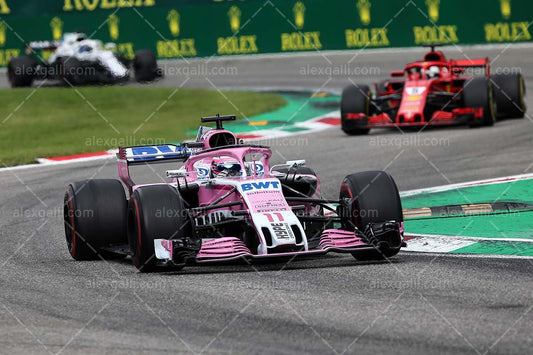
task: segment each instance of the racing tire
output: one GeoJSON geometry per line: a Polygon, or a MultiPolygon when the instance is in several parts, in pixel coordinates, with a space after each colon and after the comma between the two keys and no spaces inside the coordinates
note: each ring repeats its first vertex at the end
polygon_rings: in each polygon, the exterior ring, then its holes
{"type": "Polygon", "coordinates": [[[344,88],[341,97],[340,111],[341,109],[341,128],[346,134],[353,135],[363,135],[368,134],[370,128],[364,128],[368,123],[368,118],[370,111],[370,101],[371,93],[370,88],[366,85],[351,85],[344,88]],[[357,119],[355,120],[347,119],[347,115],[351,113],[362,113],[366,115],[366,118],[357,119]]]}
{"type": "Polygon", "coordinates": [[[492,83],[487,77],[477,77],[471,79],[465,83],[463,90],[463,106],[467,108],[483,108],[483,117],[478,121],[470,124],[471,127],[486,126],[490,126],[494,125],[496,118],[496,102],[494,99],[492,83]]]}
{"type": "Polygon", "coordinates": [[[62,62],[63,72],[63,79],[67,85],[72,86],[77,86],[86,84],[87,80],[88,79],[84,73],[84,67],[78,59],[74,57],[68,57],[62,62]]]}
{"type": "Polygon", "coordinates": [[[133,64],[135,80],[138,82],[149,82],[155,80],[159,76],[160,76],[155,55],[151,50],[145,49],[147,50],[141,50],[136,52],[133,64]]]}
{"type": "Polygon", "coordinates": [[[23,87],[30,87],[33,82],[35,74],[35,61],[32,57],[28,56],[19,56],[11,59],[8,64],[7,71],[8,80],[12,88],[23,87]]]}
{"type": "Polygon", "coordinates": [[[69,185],[64,197],[64,216],[65,232],[68,249],[72,257],[76,260],[87,260],[110,259],[126,256],[102,250],[101,248],[114,245],[122,245],[127,243],[127,203],[124,189],[120,181],[112,179],[93,179],[76,182],[69,185]]]}
{"type": "MultiPolygon", "coordinates": [[[[347,210],[340,210],[342,229],[353,231],[356,226],[361,232],[368,224],[382,223],[388,221],[394,221],[403,225],[403,215],[401,202],[397,186],[393,178],[387,173],[383,171],[366,171],[346,176],[341,185],[339,197],[340,200],[349,199],[350,205],[347,210]]],[[[358,253],[351,254],[358,260],[378,260],[391,257],[398,253],[402,245],[402,239],[401,235],[397,235],[394,239],[381,240],[380,239],[373,252],[358,253]]]]}
{"type": "Polygon", "coordinates": [[[523,77],[520,73],[514,73],[510,74],[498,74],[492,75],[491,80],[493,81],[494,95],[497,107],[497,119],[512,118],[523,118],[527,110],[526,99],[526,89],[523,77]]]}
{"type": "Polygon", "coordinates": [[[192,235],[191,223],[188,217],[181,197],[176,188],[168,185],[154,185],[141,187],[135,190],[130,199],[128,210],[128,222],[127,226],[129,244],[133,262],[137,269],[141,272],[150,272],[158,270],[154,247],[154,239],[163,239],[182,240],[192,235]]]}

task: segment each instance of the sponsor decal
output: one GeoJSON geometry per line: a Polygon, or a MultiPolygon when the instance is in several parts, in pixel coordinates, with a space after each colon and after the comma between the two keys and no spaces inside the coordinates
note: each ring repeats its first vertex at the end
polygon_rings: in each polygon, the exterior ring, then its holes
{"type": "Polygon", "coordinates": [[[0,0],[0,14],[10,14],[11,11],[6,2],[6,0],[0,0]]]}
{"type": "Polygon", "coordinates": [[[129,43],[118,43],[117,46],[118,53],[120,54],[126,58],[130,59],[134,59],[135,56],[134,51],[134,47],[132,42],[127,42],[129,43]]]}
{"type": "Polygon", "coordinates": [[[270,223],[276,239],[294,239],[294,235],[291,228],[290,227],[287,223],[270,223]]]}
{"type": "Polygon", "coordinates": [[[169,24],[169,28],[171,33],[174,37],[178,36],[180,32],[180,14],[174,9],[173,9],[168,12],[167,16],[167,20],[169,24]]]}
{"type": "Polygon", "coordinates": [[[259,162],[255,162],[255,172],[257,176],[263,176],[265,172],[264,173],[264,168],[263,164],[259,162]]]}
{"type": "MultiPolygon", "coordinates": [[[[68,12],[75,11],[94,11],[97,9],[112,9],[132,7],[151,7],[156,4],[156,0],[64,0],[63,11],[68,12]]],[[[3,0],[0,0],[0,4],[1,4],[3,0]]]]}
{"type": "Polygon", "coordinates": [[[240,184],[243,191],[259,190],[270,189],[278,189],[280,184],[279,181],[262,181],[258,182],[240,184]]]}
{"type": "Polygon", "coordinates": [[[363,25],[367,25],[370,24],[371,18],[370,7],[371,9],[371,4],[369,0],[359,0],[357,3],[357,7],[359,14],[360,19],[363,25]]]}
{"type": "Polygon", "coordinates": [[[427,6],[429,18],[434,22],[438,21],[439,17],[439,10],[440,0],[426,0],[425,2],[427,6]]]}
{"type": "Polygon", "coordinates": [[[6,26],[4,22],[0,22],[0,46],[4,46],[6,41],[6,26]]]}
{"type": "MultiPolygon", "coordinates": [[[[346,47],[351,48],[374,47],[389,46],[390,44],[387,34],[387,28],[356,28],[354,29],[346,29],[345,32],[346,47]]],[[[360,20],[363,26],[368,26],[371,22],[371,2],[368,0],[359,0],[356,5],[360,20]]]]}
{"type": "MultiPolygon", "coordinates": [[[[183,38],[179,39],[157,41],[156,48],[158,58],[164,58],[191,57],[197,55],[196,44],[194,38],[183,38]]],[[[178,37],[181,31],[180,21],[181,17],[179,13],[173,9],[168,12],[166,19],[167,19],[171,36],[178,37]]]]}
{"type": "Polygon", "coordinates": [[[500,10],[503,18],[508,20],[511,14],[511,0],[500,0],[500,10]]]}
{"type": "Polygon", "coordinates": [[[439,12],[440,0],[425,0],[429,17],[432,22],[432,25],[422,26],[414,26],[413,31],[415,44],[419,45],[436,43],[443,44],[458,43],[459,39],[457,33],[458,27],[455,25],[438,25],[434,24],[439,20],[439,12]]]}
{"type": "Polygon", "coordinates": [[[293,9],[294,17],[294,22],[296,26],[299,30],[303,29],[303,28],[305,21],[305,12],[306,8],[304,4],[299,1],[294,5],[293,9]]]}
{"type": "Polygon", "coordinates": [[[20,50],[18,49],[4,49],[0,50],[0,66],[7,66],[11,58],[12,58],[16,57],[20,55],[20,50]]]}
{"type": "Polygon", "coordinates": [[[210,166],[207,164],[199,164],[195,167],[196,173],[196,175],[198,180],[204,180],[209,179],[210,166]]]}
{"type": "MultiPolygon", "coordinates": [[[[529,24],[526,20],[521,22],[507,22],[487,23],[484,25],[485,39],[488,42],[510,42],[531,40],[531,35],[529,31],[529,24]]],[[[501,15],[504,20],[508,20],[511,15],[511,0],[500,0],[500,9],[501,15]]]]}
{"type": "Polygon", "coordinates": [[[257,36],[253,35],[247,35],[237,36],[240,30],[241,10],[236,6],[232,6],[228,12],[229,22],[230,28],[233,33],[233,36],[217,38],[217,53],[224,55],[258,53],[257,40],[257,36]]]}
{"type": "Polygon", "coordinates": [[[320,32],[318,31],[301,32],[305,23],[305,14],[306,8],[302,1],[297,1],[293,7],[294,23],[298,31],[290,33],[281,33],[281,51],[314,50],[322,49],[322,44],[320,40],[320,32]]]}
{"type": "MultiPolygon", "coordinates": [[[[172,153],[177,153],[174,155],[165,155],[165,158],[180,158],[188,155],[188,151],[179,146],[167,145],[162,145],[158,146],[147,146],[128,148],[131,152],[134,161],[151,160],[159,158],[155,156],[147,157],[142,157],[145,155],[163,154],[172,153]]],[[[164,156],[160,156],[161,158],[164,156]]]]}
{"type": "Polygon", "coordinates": [[[61,39],[62,38],[63,26],[63,22],[59,17],[55,17],[50,21],[50,26],[52,31],[52,35],[53,39],[57,41],[61,39]]]}
{"type": "Polygon", "coordinates": [[[408,95],[420,95],[424,92],[426,88],[424,87],[406,87],[405,90],[408,95]]]}
{"type": "Polygon", "coordinates": [[[441,25],[439,26],[414,26],[413,29],[415,44],[431,44],[438,43],[443,44],[456,43],[460,41],[457,35],[457,26],[453,25],[441,25]]]}
{"type": "Polygon", "coordinates": [[[117,15],[113,14],[108,17],[107,25],[108,24],[110,38],[113,40],[117,40],[119,37],[119,23],[120,21],[117,15]]]}

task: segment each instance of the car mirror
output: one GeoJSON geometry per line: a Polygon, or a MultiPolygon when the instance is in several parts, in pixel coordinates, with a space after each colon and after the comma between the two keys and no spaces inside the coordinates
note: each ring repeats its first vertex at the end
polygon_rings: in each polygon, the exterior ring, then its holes
{"type": "Polygon", "coordinates": [[[184,178],[188,176],[188,174],[186,171],[182,170],[167,170],[166,173],[167,177],[170,178],[184,178]]]}
{"type": "Polygon", "coordinates": [[[404,71],[393,71],[390,73],[391,77],[403,77],[404,75],[404,71]]]}

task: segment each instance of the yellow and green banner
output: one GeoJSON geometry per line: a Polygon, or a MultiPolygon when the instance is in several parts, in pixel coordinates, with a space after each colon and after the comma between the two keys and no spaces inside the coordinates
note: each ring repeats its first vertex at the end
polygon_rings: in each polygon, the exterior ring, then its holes
{"type": "Polygon", "coordinates": [[[532,41],[530,24],[533,19],[533,3],[528,0],[347,0],[88,0],[0,0],[0,65],[5,65],[10,57],[20,54],[26,42],[42,40],[60,40],[64,32],[83,31],[93,38],[117,43],[119,50],[131,56],[136,49],[152,48],[160,59],[188,57],[325,50],[333,50],[415,46],[434,43],[447,44],[477,44],[532,41]]]}

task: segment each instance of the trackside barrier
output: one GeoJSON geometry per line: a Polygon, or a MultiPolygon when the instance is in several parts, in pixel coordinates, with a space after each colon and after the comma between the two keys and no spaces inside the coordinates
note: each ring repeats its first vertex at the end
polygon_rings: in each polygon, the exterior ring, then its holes
{"type": "Polygon", "coordinates": [[[453,44],[478,44],[512,42],[527,42],[532,40],[530,23],[533,6],[532,0],[334,0],[84,0],[0,0],[0,66],[5,66],[10,58],[23,52],[24,42],[43,40],[60,40],[63,33],[79,30],[105,42],[115,42],[119,51],[132,58],[136,49],[152,48],[160,59],[171,58],[326,50],[416,46],[430,43],[453,44]]]}

